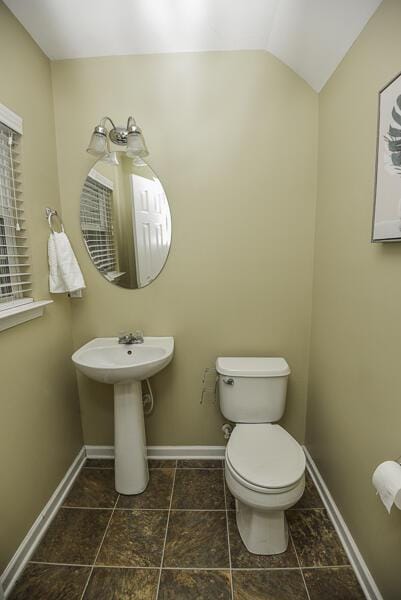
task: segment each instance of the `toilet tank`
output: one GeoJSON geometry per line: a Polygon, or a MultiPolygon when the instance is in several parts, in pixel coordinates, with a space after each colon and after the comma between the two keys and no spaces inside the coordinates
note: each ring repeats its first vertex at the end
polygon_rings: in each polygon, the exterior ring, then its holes
{"type": "Polygon", "coordinates": [[[216,362],[216,368],[219,378],[218,384],[220,408],[224,417],[235,423],[260,423],[275,422],[281,419],[285,410],[287,383],[290,369],[285,359],[272,357],[219,357],[216,362]]]}

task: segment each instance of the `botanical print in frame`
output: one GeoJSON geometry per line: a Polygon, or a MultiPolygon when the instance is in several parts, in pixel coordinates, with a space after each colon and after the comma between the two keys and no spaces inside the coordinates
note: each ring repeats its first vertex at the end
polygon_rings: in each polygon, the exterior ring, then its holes
{"type": "Polygon", "coordinates": [[[401,73],[379,92],[378,138],[377,143],[376,176],[375,203],[374,209],[372,237],[372,242],[387,241],[401,241],[401,73]]]}

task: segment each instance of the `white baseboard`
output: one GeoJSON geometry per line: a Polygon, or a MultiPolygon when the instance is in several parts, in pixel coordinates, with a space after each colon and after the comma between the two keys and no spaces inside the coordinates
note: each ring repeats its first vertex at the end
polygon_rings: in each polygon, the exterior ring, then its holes
{"type": "Polygon", "coordinates": [[[110,459],[114,458],[114,447],[112,446],[85,445],[86,456],[89,458],[103,458],[110,459]]]}
{"type": "Polygon", "coordinates": [[[225,446],[148,446],[148,458],[183,459],[224,459],[225,453],[225,446]]]}
{"type": "Polygon", "coordinates": [[[30,529],[4,571],[0,579],[0,584],[3,588],[6,599],[7,598],[16,580],[19,576],[32,555],[47,529],[59,508],[62,504],[79,472],[86,458],[85,448],[83,446],[58,486],[30,529]]]}
{"type": "MultiPolygon", "coordinates": [[[[148,446],[147,451],[148,458],[183,459],[223,459],[225,454],[225,446],[148,446]]],[[[114,458],[114,446],[100,446],[89,445],[85,446],[87,458],[114,458]]]]}
{"type": "Polygon", "coordinates": [[[305,453],[308,470],[319,492],[333,524],[342,543],[360,584],[368,600],[384,600],[355,542],[340,512],[317,467],[306,447],[303,447],[305,453]]]}

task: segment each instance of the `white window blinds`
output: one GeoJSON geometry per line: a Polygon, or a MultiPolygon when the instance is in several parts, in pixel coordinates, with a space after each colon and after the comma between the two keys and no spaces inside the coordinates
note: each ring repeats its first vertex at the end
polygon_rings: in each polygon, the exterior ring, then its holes
{"type": "Polygon", "coordinates": [[[0,121],[0,311],[16,304],[23,303],[31,290],[31,268],[27,242],[27,235],[25,223],[21,183],[20,144],[21,135],[17,133],[0,121]]]}
{"type": "Polygon", "coordinates": [[[115,273],[117,269],[114,239],[112,205],[113,191],[110,187],[93,177],[89,175],[86,180],[81,195],[80,213],[81,227],[86,245],[89,253],[95,265],[106,277],[110,274],[115,273]]]}

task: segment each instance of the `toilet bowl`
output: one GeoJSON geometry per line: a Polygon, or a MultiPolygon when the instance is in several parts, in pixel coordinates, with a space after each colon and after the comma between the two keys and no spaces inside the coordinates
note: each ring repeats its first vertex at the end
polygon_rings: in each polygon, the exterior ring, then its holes
{"type": "Polygon", "coordinates": [[[300,445],[286,430],[276,423],[284,414],[287,382],[290,371],[284,358],[220,357],[215,364],[219,377],[219,394],[221,411],[225,417],[236,423],[227,445],[225,456],[225,477],[227,485],[236,501],[236,521],[241,538],[248,550],[256,554],[270,555],[285,552],[288,544],[288,529],[284,511],[293,506],[303,495],[305,484],[305,455],[300,445]]]}
{"type": "Polygon", "coordinates": [[[239,424],[235,428],[226,448],[225,465],[225,477],[228,488],[236,500],[236,517],[238,529],[245,546],[252,553],[269,555],[285,552],[288,544],[288,531],[284,511],[294,505],[303,495],[305,484],[305,457],[301,447],[281,426],[271,424],[243,425],[239,424]]]}

